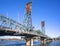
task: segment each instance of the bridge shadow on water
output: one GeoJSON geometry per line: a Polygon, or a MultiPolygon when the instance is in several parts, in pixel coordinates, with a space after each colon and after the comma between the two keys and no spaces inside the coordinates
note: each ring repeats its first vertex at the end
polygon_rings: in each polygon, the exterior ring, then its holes
{"type": "Polygon", "coordinates": [[[42,46],[48,46],[45,44],[41,44],[43,45],[39,45],[42,46]]]}

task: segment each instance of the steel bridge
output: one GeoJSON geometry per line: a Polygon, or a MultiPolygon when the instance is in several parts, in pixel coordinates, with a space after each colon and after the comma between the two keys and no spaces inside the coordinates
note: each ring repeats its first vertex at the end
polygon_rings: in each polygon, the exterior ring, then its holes
{"type": "Polygon", "coordinates": [[[27,30],[25,26],[22,24],[11,19],[2,15],[0,15],[0,36],[7,35],[20,36],[26,36],[28,38],[35,37],[33,36],[38,36],[42,38],[46,38],[48,36],[40,34],[39,34],[33,31],[25,31],[27,30]]]}
{"type": "Polygon", "coordinates": [[[36,33],[35,31],[26,31],[27,29],[25,26],[20,23],[13,20],[9,18],[2,15],[0,15],[0,30],[4,30],[9,31],[7,30],[18,33],[24,33],[22,32],[29,33],[39,35],[44,36],[44,35],[36,33]]]}
{"type": "Polygon", "coordinates": [[[46,40],[47,36],[46,35],[41,32],[42,33],[38,33],[33,30],[32,21],[32,15],[31,14],[32,10],[31,5],[32,7],[32,2],[28,2],[26,6],[26,12],[25,17],[25,21],[24,25],[18,22],[14,21],[14,20],[9,18],[9,17],[4,16],[0,14],[0,36],[7,35],[20,36],[25,36],[26,44],[26,46],[33,46],[33,37],[40,37],[43,42],[45,38],[46,40]]]}

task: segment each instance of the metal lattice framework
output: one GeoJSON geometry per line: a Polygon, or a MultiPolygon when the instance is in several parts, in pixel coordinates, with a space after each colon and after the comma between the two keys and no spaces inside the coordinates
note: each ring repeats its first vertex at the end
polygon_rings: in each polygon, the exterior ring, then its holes
{"type": "Polygon", "coordinates": [[[26,27],[23,25],[7,17],[0,15],[0,26],[5,27],[16,30],[21,31],[21,30],[25,30],[26,27]]]}
{"type": "MultiPolygon", "coordinates": [[[[26,6],[25,22],[24,22],[24,25],[22,24],[13,20],[13,19],[10,19],[11,18],[5,17],[6,16],[0,15],[0,26],[3,27],[6,29],[7,28],[7,29],[12,29],[14,32],[15,30],[19,32],[27,32],[27,34],[34,34],[34,35],[44,36],[44,34],[42,34],[41,32],[40,33],[38,32],[38,33],[34,31],[33,31],[33,27],[32,27],[32,15],[31,15],[31,12],[32,12],[32,2],[28,2],[26,6]],[[38,33],[39,33],[39,34],[38,33]]],[[[2,28],[3,29],[3,28],[2,28]]]]}
{"type": "Polygon", "coordinates": [[[43,36],[45,37],[45,35],[40,33],[38,34],[38,32],[33,31],[29,31],[25,30],[27,29],[27,27],[11,19],[7,17],[0,15],[0,29],[2,26],[4,30],[9,29],[11,29],[18,32],[19,33],[23,33],[24,32],[30,34],[32,34],[43,36]]]}
{"type": "Polygon", "coordinates": [[[26,5],[26,10],[25,19],[24,23],[27,29],[25,30],[29,31],[32,31],[33,27],[32,26],[32,14],[31,16],[32,8],[32,2],[28,2],[26,5]]]}

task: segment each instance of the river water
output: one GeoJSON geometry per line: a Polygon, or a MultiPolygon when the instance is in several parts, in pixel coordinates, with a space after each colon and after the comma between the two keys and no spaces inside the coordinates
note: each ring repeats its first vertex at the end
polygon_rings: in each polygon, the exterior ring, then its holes
{"type": "MultiPolygon", "coordinates": [[[[0,40],[0,46],[2,45],[3,46],[25,46],[26,45],[26,41],[20,41],[22,40],[15,41],[17,40],[0,40]]],[[[49,46],[60,46],[60,41],[54,41],[48,44],[46,45],[49,46]]],[[[41,41],[35,41],[33,42],[34,46],[41,46],[41,41]]]]}
{"type": "Polygon", "coordinates": [[[46,46],[60,46],[60,41],[54,41],[49,44],[46,46]]]}

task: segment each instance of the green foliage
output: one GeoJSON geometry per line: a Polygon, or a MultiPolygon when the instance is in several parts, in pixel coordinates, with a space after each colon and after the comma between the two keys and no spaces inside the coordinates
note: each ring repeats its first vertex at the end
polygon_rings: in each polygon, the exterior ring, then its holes
{"type": "Polygon", "coordinates": [[[43,34],[42,35],[44,34],[39,30],[34,31],[39,34],[43,34]]]}

